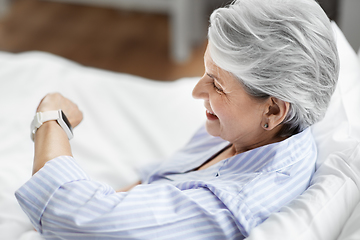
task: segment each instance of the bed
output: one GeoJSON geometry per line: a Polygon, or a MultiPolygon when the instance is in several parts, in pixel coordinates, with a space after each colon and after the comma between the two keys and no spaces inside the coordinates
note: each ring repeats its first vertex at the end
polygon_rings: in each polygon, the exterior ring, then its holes
{"type": "MultiPolygon", "coordinates": [[[[130,75],[89,68],[50,54],[41,52],[28,52],[17,54],[0,52],[0,162],[0,239],[13,240],[29,240],[42,239],[40,235],[34,231],[29,221],[16,202],[14,193],[31,175],[33,152],[33,144],[30,138],[29,126],[38,103],[46,93],[57,91],[76,102],[84,114],[84,121],[74,130],[75,138],[71,140],[73,152],[79,163],[92,178],[109,184],[116,189],[126,186],[138,179],[137,169],[142,166],[160,161],[185,144],[196,129],[202,125],[205,119],[202,101],[192,99],[191,92],[198,78],[186,78],[171,82],[153,81],[130,75]]],[[[337,36],[341,62],[341,69],[339,82],[324,120],[311,127],[319,149],[316,172],[308,190],[278,212],[271,215],[267,220],[252,231],[247,240],[292,239],[352,240],[360,239],[360,73],[360,61],[337,26],[332,24],[337,36]]]]}

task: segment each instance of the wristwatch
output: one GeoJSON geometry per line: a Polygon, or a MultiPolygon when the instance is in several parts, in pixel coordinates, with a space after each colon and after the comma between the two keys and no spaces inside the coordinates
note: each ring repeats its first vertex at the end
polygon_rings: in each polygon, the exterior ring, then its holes
{"type": "Polygon", "coordinates": [[[33,120],[31,124],[31,138],[34,142],[34,137],[37,130],[43,123],[52,120],[56,120],[59,125],[60,125],[67,135],[67,136],[69,140],[73,138],[73,134],[72,127],[70,123],[65,115],[61,109],[58,110],[42,112],[37,112],[35,115],[33,120]]]}

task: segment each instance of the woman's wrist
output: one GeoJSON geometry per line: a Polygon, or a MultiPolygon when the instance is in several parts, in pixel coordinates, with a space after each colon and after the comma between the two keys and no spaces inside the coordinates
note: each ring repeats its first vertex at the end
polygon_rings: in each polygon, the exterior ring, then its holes
{"type": "Polygon", "coordinates": [[[35,134],[34,140],[35,144],[40,140],[43,138],[48,137],[49,137],[50,134],[55,131],[59,138],[60,137],[64,136],[67,140],[67,136],[66,134],[56,120],[51,120],[43,123],[37,130],[35,134]]]}
{"type": "Polygon", "coordinates": [[[35,153],[33,171],[33,175],[44,166],[46,162],[57,157],[66,155],[67,156],[72,156],[70,144],[68,138],[66,134],[59,124],[54,120],[45,122],[36,132],[34,141],[35,143],[35,153]]]}

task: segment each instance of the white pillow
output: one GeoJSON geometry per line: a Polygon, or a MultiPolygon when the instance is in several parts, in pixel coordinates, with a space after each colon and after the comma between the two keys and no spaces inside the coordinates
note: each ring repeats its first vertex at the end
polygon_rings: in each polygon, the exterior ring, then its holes
{"type": "Polygon", "coordinates": [[[288,205],[282,208],[280,212],[273,214],[262,224],[255,228],[247,239],[253,239],[260,240],[264,239],[271,240],[287,239],[296,240],[300,239],[309,240],[315,239],[324,240],[336,239],[339,234],[344,223],[350,215],[354,206],[359,202],[360,196],[358,188],[352,179],[346,175],[352,172],[344,160],[351,158],[355,160],[360,158],[359,151],[355,155],[353,150],[350,150],[345,153],[340,153],[329,156],[315,174],[311,185],[308,190],[288,205]]]}
{"type": "Polygon", "coordinates": [[[247,239],[251,240],[272,239],[324,239],[328,240],[337,239],[345,223],[360,199],[360,129],[359,125],[360,119],[360,70],[357,56],[338,27],[333,22],[333,28],[337,37],[337,42],[340,58],[340,73],[338,85],[331,100],[330,106],[324,119],[312,127],[313,132],[319,151],[317,163],[317,169],[308,190],[288,205],[282,208],[280,212],[272,214],[264,223],[255,228],[247,239]]]}
{"type": "Polygon", "coordinates": [[[360,222],[360,202],[359,202],[350,218],[349,219],[347,223],[346,223],[338,240],[359,240],[360,238],[360,226],[359,228],[360,222]]]}

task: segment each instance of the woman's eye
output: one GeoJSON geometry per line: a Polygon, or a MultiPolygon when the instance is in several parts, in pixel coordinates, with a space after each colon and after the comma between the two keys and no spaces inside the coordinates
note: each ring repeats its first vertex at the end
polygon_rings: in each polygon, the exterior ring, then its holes
{"type": "Polygon", "coordinates": [[[216,85],[215,81],[213,81],[213,85],[215,90],[220,93],[223,93],[223,91],[220,87],[216,85]]]}

